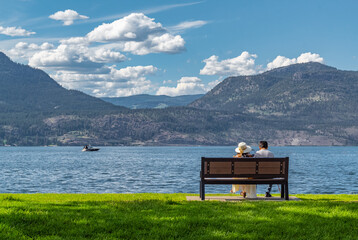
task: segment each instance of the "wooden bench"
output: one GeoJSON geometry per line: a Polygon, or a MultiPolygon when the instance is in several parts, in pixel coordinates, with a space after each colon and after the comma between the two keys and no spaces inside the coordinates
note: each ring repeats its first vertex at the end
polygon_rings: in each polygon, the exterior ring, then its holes
{"type": "Polygon", "coordinates": [[[205,184],[263,184],[267,185],[272,184],[281,184],[281,197],[289,201],[288,186],[288,175],[289,159],[288,157],[282,158],[210,158],[202,157],[201,162],[201,170],[200,175],[201,179],[200,184],[200,196],[201,200],[205,200],[205,184]]]}

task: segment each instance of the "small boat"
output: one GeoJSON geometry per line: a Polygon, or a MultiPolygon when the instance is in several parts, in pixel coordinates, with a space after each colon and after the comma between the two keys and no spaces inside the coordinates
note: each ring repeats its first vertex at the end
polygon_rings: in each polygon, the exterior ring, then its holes
{"type": "Polygon", "coordinates": [[[83,152],[88,151],[97,151],[100,149],[98,148],[94,148],[90,146],[88,146],[86,145],[82,150],[83,152]]]}

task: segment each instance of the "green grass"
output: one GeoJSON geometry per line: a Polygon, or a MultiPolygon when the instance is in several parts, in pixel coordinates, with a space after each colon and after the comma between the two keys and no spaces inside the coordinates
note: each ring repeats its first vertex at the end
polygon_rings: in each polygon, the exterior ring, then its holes
{"type": "Polygon", "coordinates": [[[303,201],[285,201],[281,202],[265,201],[219,202],[211,201],[199,202],[188,202],[184,199],[187,194],[0,194],[0,239],[49,239],[53,240],[62,239],[358,239],[358,195],[295,195],[303,201]]]}

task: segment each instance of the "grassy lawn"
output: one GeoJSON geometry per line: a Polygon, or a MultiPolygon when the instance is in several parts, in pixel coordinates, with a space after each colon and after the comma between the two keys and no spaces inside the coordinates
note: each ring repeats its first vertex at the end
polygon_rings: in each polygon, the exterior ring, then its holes
{"type": "Polygon", "coordinates": [[[213,201],[199,202],[187,202],[185,198],[186,194],[0,194],[0,239],[49,239],[53,240],[62,239],[354,239],[358,239],[358,195],[294,195],[303,201],[274,202],[270,201],[217,202],[213,201]]]}

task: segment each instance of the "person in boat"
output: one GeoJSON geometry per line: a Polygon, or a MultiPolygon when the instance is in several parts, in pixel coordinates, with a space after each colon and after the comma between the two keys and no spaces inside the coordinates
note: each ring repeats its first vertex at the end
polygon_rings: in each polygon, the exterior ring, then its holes
{"type": "MultiPolygon", "coordinates": [[[[237,154],[232,157],[239,158],[252,157],[254,156],[250,153],[252,150],[253,149],[244,142],[240,142],[235,150],[235,151],[237,154]]],[[[232,187],[231,192],[234,193],[238,191],[241,193],[239,194],[245,198],[247,194],[247,191],[252,187],[249,185],[243,185],[233,184],[232,187]]]]}
{"type": "MultiPolygon", "coordinates": [[[[273,158],[274,156],[274,154],[270,151],[268,149],[268,145],[267,141],[260,141],[259,144],[259,151],[256,152],[255,155],[256,158],[273,158]]],[[[270,184],[267,189],[266,194],[265,192],[265,197],[272,197],[271,193],[272,185],[273,184],[270,184]]]]}
{"type": "Polygon", "coordinates": [[[88,149],[88,145],[86,145],[85,144],[84,149],[88,149]]]}

